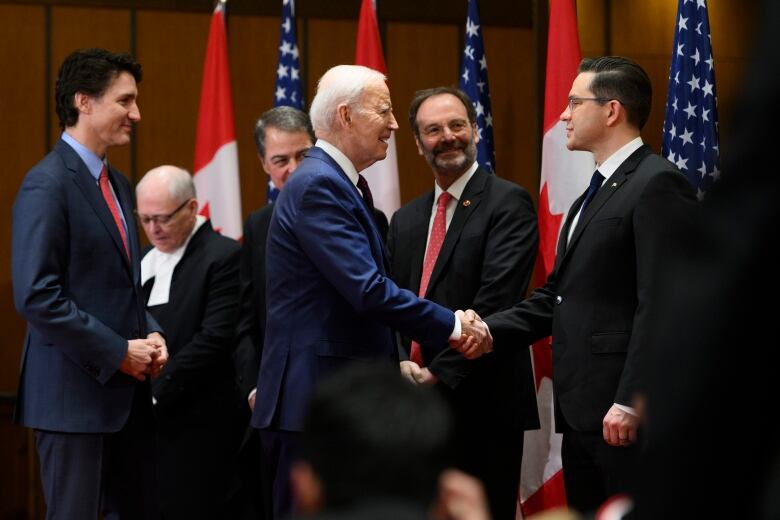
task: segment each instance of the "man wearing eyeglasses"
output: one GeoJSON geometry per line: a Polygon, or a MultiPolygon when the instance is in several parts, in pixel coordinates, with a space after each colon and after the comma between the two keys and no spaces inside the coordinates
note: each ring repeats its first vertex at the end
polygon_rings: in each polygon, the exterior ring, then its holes
{"type": "MultiPolygon", "coordinates": [[[[388,241],[392,277],[400,286],[416,292],[421,296],[453,309],[472,308],[485,315],[507,308],[526,294],[537,251],[538,240],[536,216],[530,196],[526,190],[484,170],[477,162],[478,131],[474,106],[462,91],[449,87],[438,87],[416,92],[409,110],[409,120],[418,149],[433,172],[435,187],[398,210],[393,216],[388,241]]],[[[468,360],[443,343],[414,343],[406,339],[402,365],[404,374],[414,382],[435,384],[452,406],[455,413],[456,465],[483,481],[494,519],[514,518],[517,505],[524,430],[539,428],[537,409],[529,351],[517,348],[506,349],[478,360],[468,360]],[[473,442],[486,434],[491,442],[473,442]]]]}
{"type": "Polygon", "coordinates": [[[643,376],[640,360],[650,328],[647,311],[659,265],[671,254],[672,232],[680,221],[688,218],[696,200],[692,187],[672,164],[652,152],[639,135],[649,115],[652,95],[649,77],[639,65],[621,56],[582,60],[560,119],[566,123],[567,149],[593,152],[597,168],[588,190],[574,202],[560,232],[556,264],[546,284],[511,309],[485,318],[497,345],[523,346],[552,334],[553,376],[556,430],[563,433],[562,448],[563,475],[569,504],[580,511],[593,511],[610,495],[631,490],[637,448],[639,419],[632,403],[643,376]]]}
{"type": "Polygon", "coordinates": [[[137,217],[153,247],[141,259],[141,281],[147,309],[166,331],[171,357],[152,386],[156,424],[157,475],[160,505],[164,518],[202,519],[223,517],[232,473],[231,465],[238,441],[237,412],[232,358],[233,340],[239,314],[240,288],[239,278],[240,244],[214,231],[209,221],[199,215],[195,187],[189,172],[173,166],[161,166],[148,172],[136,186],[137,217]]]}

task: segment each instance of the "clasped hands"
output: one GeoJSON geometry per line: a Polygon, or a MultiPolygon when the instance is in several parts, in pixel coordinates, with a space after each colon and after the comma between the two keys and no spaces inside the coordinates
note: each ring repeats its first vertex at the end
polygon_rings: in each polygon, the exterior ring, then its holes
{"type": "Polygon", "coordinates": [[[169,357],[165,340],[158,332],[152,332],[144,339],[134,339],[128,341],[128,350],[119,368],[123,372],[135,378],[140,381],[146,380],[147,375],[156,378],[162,370],[169,357]]]}
{"type": "Polygon", "coordinates": [[[459,352],[467,359],[475,359],[486,353],[492,352],[493,348],[493,339],[487,326],[475,311],[470,309],[465,311],[458,310],[455,313],[461,324],[461,338],[458,340],[450,340],[450,346],[459,352]]]}

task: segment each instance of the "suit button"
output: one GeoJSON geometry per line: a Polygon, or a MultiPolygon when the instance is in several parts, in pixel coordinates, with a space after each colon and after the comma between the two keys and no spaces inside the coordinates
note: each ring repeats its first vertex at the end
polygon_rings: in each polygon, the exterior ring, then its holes
{"type": "Polygon", "coordinates": [[[563,301],[563,300],[562,296],[558,295],[555,299],[555,303],[556,305],[560,305],[563,301]]]}

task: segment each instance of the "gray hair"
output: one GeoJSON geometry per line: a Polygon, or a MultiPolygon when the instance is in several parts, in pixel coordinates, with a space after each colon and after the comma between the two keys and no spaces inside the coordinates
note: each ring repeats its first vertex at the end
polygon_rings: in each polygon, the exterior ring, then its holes
{"type": "Polygon", "coordinates": [[[310,106],[310,115],[315,131],[329,133],[334,130],[334,125],[337,118],[337,110],[339,105],[344,104],[355,106],[365,89],[376,82],[386,80],[386,76],[378,71],[360,65],[337,65],[328,70],[319,80],[316,94],[310,106]]]}
{"type": "Polygon", "coordinates": [[[271,127],[284,132],[293,133],[305,132],[310,136],[312,143],[316,140],[309,116],[304,112],[296,108],[285,106],[281,106],[265,111],[256,122],[254,129],[254,138],[258,154],[264,158],[266,149],[265,146],[266,128],[271,127]]]}
{"type": "Polygon", "coordinates": [[[170,196],[173,200],[182,202],[189,199],[197,198],[195,185],[191,175],[187,170],[171,165],[164,165],[152,169],[147,172],[139,182],[136,187],[136,194],[138,194],[147,180],[160,179],[167,188],[170,196]]]}

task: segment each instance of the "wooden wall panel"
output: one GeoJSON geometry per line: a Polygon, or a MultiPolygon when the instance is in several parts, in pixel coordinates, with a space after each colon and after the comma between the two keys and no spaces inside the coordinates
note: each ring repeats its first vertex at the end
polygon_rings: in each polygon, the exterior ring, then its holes
{"type": "Polygon", "coordinates": [[[396,135],[401,205],[433,187],[433,174],[424,159],[418,153],[408,119],[409,106],[416,90],[445,85],[457,85],[460,49],[458,41],[460,29],[453,25],[439,25],[435,26],[419,24],[394,23],[388,25],[386,55],[388,66],[388,75],[394,112],[399,125],[396,135]]]}
{"type": "Polygon", "coordinates": [[[13,303],[11,277],[11,210],[18,188],[26,172],[43,157],[45,151],[46,105],[44,29],[45,16],[44,7],[0,5],[0,70],[7,71],[0,92],[0,112],[3,116],[3,123],[0,127],[0,142],[3,146],[4,168],[0,193],[0,287],[0,314],[2,318],[0,348],[0,392],[16,392],[21,350],[26,325],[16,312],[13,303]]]}
{"type": "Polygon", "coordinates": [[[584,57],[589,57],[602,55],[606,52],[607,44],[605,36],[606,18],[606,4],[605,0],[577,0],[576,4],[579,38],[582,55],[584,57]]]}
{"type": "MultiPolygon", "coordinates": [[[[65,57],[78,48],[102,47],[115,52],[129,52],[131,48],[130,10],[113,9],[56,7],[51,9],[51,76],[50,95],[52,96],[58,68],[65,57]]],[[[131,179],[131,146],[112,149],[109,153],[109,161],[131,179]]],[[[52,106],[50,142],[55,143],[60,134],[57,117],[52,106]]]]}
{"type": "Polygon", "coordinates": [[[538,196],[540,168],[538,156],[540,130],[537,126],[538,112],[543,108],[535,106],[537,77],[534,67],[535,49],[533,31],[514,28],[485,28],[483,35],[487,58],[493,116],[497,174],[526,188],[535,200],[538,196]]]}
{"type": "MultiPolygon", "coordinates": [[[[229,23],[229,45],[234,104],[235,127],[239,156],[239,171],[241,183],[242,212],[244,217],[254,210],[265,205],[267,198],[267,174],[263,171],[257,156],[253,136],[254,125],[260,114],[273,106],[279,38],[279,19],[267,17],[233,17],[229,23]]],[[[299,46],[302,46],[301,31],[299,27],[299,46]]],[[[303,64],[304,57],[301,52],[299,58],[303,64]]]]}
{"type": "Polygon", "coordinates": [[[336,65],[354,63],[355,56],[357,21],[327,20],[308,20],[307,29],[308,35],[306,43],[302,38],[302,34],[298,35],[303,60],[302,65],[307,68],[306,75],[306,99],[309,101],[313,99],[318,79],[330,68],[336,65]]]}
{"type": "Polygon", "coordinates": [[[136,24],[137,30],[136,56],[144,70],[144,79],[139,88],[139,106],[142,118],[136,130],[137,167],[136,175],[139,180],[147,170],[163,164],[172,164],[193,171],[195,134],[204,56],[210,16],[202,13],[181,13],[154,11],[138,11],[136,24]]]}

